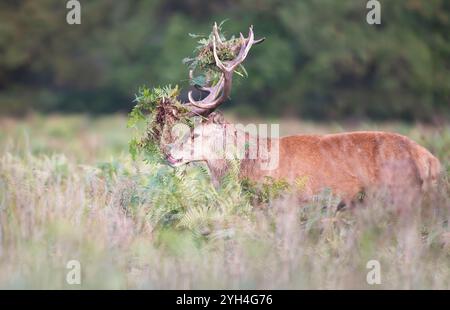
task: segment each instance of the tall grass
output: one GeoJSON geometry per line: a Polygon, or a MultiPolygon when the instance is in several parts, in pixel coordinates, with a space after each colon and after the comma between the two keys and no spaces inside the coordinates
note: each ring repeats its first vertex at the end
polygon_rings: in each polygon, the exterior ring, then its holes
{"type": "MultiPolygon", "coordinates": [[[[125,129],[126,120],[120,116],[100,119],[56,117],[36,117],[23,121],[1,119],[0,125],[0,288],[61,288],[65,289],[94,288],[120,289],[129,288],[170,289],[226,288],[297,289],[310,288],[425,289],[450,289],[450,230],[448,226],[450,202],[450,187],[448,179],[450,148],[450,130],[449,126],[439,128],[387,124],[382,127],[408,135],[427,147],[440,158],[447,170],[438,189],[419,200],[410,200],[406,193],[404,198],[393,202],[382,196],[370,197],[370,203],[352,211],[334,212],[334,199],[325,190],[317,201],[305,204],[286,197],[273,198],[266,206],[253,206],[236,178],[236,169],[231,171],[221,188],[212,187],[205,169],[197,167],[175,170],[163,165],[133,161],[127,153],[128,134],[125,129]],[[80,286],[66,284],[67,262],[76,259],[82,264],[82,281],[80,286]],[[366,280],[368,260],[379,260],[381,268],[382,285],[369,285],[366,280]]],[[[298,131],[339,131],[339,128],[320,125],[298,124],[298,131]]],[[[360,124],[358,128],[376,127],[369,124],[360,124]]]]}

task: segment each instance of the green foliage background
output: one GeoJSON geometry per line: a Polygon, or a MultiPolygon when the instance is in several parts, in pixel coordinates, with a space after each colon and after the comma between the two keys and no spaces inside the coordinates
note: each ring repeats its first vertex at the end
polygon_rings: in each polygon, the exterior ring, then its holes
{"type": "Polygon", "coordinates": [[[208,33],[213,22],[230,19],[223,28],[229,35],[244,31],[253,23],[257,36],[268,37],[265,43],[254,48],[246,64],[249,78],[235,83],[231,102],[226,105],[242,115],[258,114],[271,116],[288,115],[319,119],[360,118],[420,120],[448,119],[450,114],[450,2],[446,0],[382,0],[382,26],[371,26],[366,23],[366,1],[354,0],[306,0],[288,1],[250,0],[242,1],[158,0],[114,1],[110,0],[82,1],[82,25],[70,26],[66,23],[65,0],[3,0],[0,4],[0,113],[22,114],[30,111],[51,112],[49,111],[102,113],[131,110],[133,97],[141,85],[155,86],[169,84],[180,84],[184,86],[183,97],[188,87],[187,75],[188,69],[181,62],[196,47],[196,40],[189,37],[188,33],[208,33]]]}

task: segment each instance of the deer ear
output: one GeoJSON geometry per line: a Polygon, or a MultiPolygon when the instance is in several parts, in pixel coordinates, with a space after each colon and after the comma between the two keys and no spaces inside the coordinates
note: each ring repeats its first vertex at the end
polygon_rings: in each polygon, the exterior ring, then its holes
{"type": "Polygon", "coordinates": [[[224,122],[224,118],[222,114],[218,112],[211,112],[213,113],[209,114],[207,118],[204,122],[204,123],[209,124],[223,124],[224,122]]]}
{"type": "Polygon", "coordinates": [[[215,112],[213,118],[213,123],[218,124],[223,124],[224,122],[224,117],[221,113],[217,112],[215,112]]]}

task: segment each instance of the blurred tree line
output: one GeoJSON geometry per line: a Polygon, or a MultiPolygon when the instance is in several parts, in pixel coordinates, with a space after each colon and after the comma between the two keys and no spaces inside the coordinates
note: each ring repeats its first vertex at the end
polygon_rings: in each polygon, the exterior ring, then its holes
{"type": "Polygon", "coordinates": [[[374,26],[366,24],[366,0],[266,0],[216,1],[188,0],[82,1],[82,25],[70,25],[66,23],[66,0],[1,0],[0,5],[0,113],[22,114],[31,111],[51,112],[49,111],[103,113],[129,110],[133,105],[134,94],[141,85],[155,86],[176,83],[188,89],[187,68],[181,62],[184,57],[190,56],[197,40],[190,38],[187,33],[208,33],[213,22],[229,19],[224,28],[229,35],[244,32],[253,23],[257,37],[263,36],[267,38],[264,44],[254,47],[246,64],[249,75],[247,80],[238,79],[234,86],[231,102],[226,105],[244,114],[289,115],[317,119],[358,118],[424,120],[450,116],[450,0],[382,0],[382,25],[374,26]]]}

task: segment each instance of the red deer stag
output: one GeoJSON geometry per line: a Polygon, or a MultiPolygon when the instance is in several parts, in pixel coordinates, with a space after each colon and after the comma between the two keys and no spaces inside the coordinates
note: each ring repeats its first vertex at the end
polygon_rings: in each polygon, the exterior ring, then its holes
{"type": "MultiPolygon", "coordinates": [[[[223,148],[224,144],[235,144],[239,135],[244,138],[244,143],[237,143],[245,146],[245,156],[240,159],[240,176],[259,183],[267,177],[285,180],[292,183],[299,179],[303,180],[304,193],[307,198],[319,193],[325,188],[330,189],[348,203],[363,191],[371,188],[375,189],[388,185],[408,185],[420,189],[426,188],[437,180],[440,170],[439,160],[423,147],[406,137],[395,133],[365,131],[323,135],[297,135],[278,138],[262,138],[246,133],[242,134],[242,128],[225,122],[216,113],[212,113],[217,107],[227,100],[230,94],[233,74],[234,70],[243,62],[252,46],[263,40],[255,40],[252,26],[246,39],[241,35],[235,59],[230,61],[221,61],[218,56],[218,45],[223,44],[218,33],[217,25],[214,25],[212,43],[215,64],[221,73],[220,81],[209,87],[197,87],[201,90],[209,93],[203,100],[195,101],[189,92],[189,102],[185,104],[192,116],[201,115],[207,119],[177,142],[166,145],[163,149],[170,165],[177,166],[196,161],[205,161],[210,171],[213,180],[216,184],[229,167],[230,152],[237,151],[230,148],[223,148]],[[276,156],[275,167],[268,168],[267,163],[271,158],[249,158],[247,146],[256,146],[257,152],[265,148],[276,152],[269,151],[269,157],[276,156]],[[201,141],[200,151],[194,146],[197,138],[201,141]]],[[[191,79],[194,73],[190,71],[191,79]]]]}

